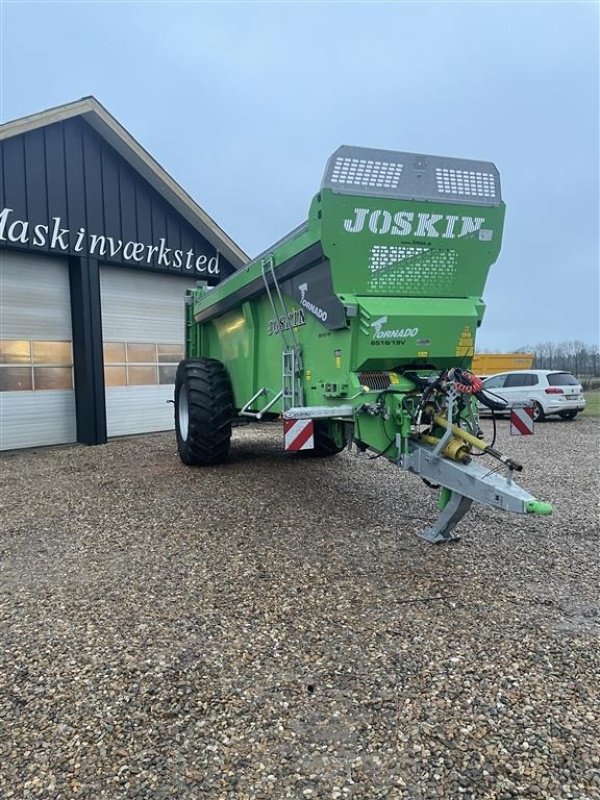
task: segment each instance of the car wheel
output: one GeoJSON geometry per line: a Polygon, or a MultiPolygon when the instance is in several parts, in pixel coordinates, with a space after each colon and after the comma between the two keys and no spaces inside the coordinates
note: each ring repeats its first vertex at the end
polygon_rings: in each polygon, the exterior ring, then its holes
{"type": "Polygon", "coordinates": [[[567,411],[559,412],[559,417],[562,419],[566,420],[570,420],[575,418],[578,412],[577,410],[569,410],[571,411],[567,411]]]}
{"type": "Polygon", "coordinates": [[[533,405],[533,420],[537,422],[545,420],[545,413],[543,408],[540,403],[536,401],[533,405]]]}

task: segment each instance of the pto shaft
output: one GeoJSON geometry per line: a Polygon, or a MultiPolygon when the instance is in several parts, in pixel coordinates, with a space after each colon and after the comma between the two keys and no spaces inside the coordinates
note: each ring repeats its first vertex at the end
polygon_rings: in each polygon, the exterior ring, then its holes
{"type": "Polygon", "coordinates": [[[498,451],[488,445],[483,441],[459,427],[455,425],[450,425],[446,419],[438,415],[434,416],[434,422],[443,428],[451,430],[453,434],[471,445],[495,458],[503,463],[512,470],[520,472],[523,468],[520,463],[504,456],[498,451]]]}

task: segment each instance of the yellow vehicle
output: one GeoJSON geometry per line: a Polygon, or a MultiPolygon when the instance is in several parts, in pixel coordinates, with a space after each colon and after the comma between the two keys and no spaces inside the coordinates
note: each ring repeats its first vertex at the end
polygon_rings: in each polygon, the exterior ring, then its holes
{"type": "Polygon", "coordinates": [[[487,377],[502,372],[532,369],[534,360],[534,354],[528,353],[491,353],[489,354],[476,354],[473,359],[472,369],[473,373],[480,377],[487,377]]]}

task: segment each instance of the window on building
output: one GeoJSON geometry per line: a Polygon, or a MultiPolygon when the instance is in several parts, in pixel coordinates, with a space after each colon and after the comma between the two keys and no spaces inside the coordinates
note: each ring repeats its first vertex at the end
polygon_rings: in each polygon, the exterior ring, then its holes
{"type": "Polygon", "coordinates": [[[105,383],[107,387],[162,385],[174,383],[177,366],[183,357],[183,345],[174,343],[167,344],[128,342],[105,342],[103,346],[104,350],[104,363],[105,383]]]}
{"type": "Polygon", "coordinates": [[[15,340],[0,340],[0,391],[22,391],[67,390],[73,388],[73,362],[71,341],[15,340]]]}
{"type": "Polygon", "coordinates": [[[33,389],[32,372],[30,368],[24,367],[6,366],[2,365],[2,369],[0,369],[0,391],[6,392],[11,391],[27,391],[33,389]]]}

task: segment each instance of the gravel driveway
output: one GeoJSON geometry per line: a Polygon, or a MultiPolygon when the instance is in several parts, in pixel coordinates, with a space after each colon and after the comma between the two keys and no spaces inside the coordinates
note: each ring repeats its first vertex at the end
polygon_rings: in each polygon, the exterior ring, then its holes
{"type": "Polygon", "coordinates": [[[347,455],[315,462],[282,453],[279,425],[236,430],[230,462],[217,468],[191,469],[179,464],[172,433],[121,440],[96,448],[77,447],[11,454],[3,459],[1,476],[2,529],[0,544],[0,797],[187,800],[193,798],[385,798],[409,800],[507,798],[600,798],[600,561],[598,541],[598,420],[538,423],[535,437],[509,437],[507,422],[501,423],[499,447],[526,463],[522,484],[557,507],[552,518],[523,518],[477,508],[460,524],[461,542],[433,548],[412,536],[435,514],[432,495],[422,482],[384,462],[347,455]]]}

